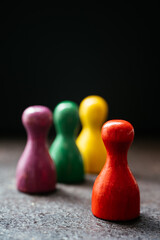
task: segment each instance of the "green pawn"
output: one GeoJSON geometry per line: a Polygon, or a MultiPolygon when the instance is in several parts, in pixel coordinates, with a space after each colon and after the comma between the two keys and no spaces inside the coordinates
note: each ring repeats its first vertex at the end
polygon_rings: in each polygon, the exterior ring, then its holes
{"type": "Polygon", "coordinates": [[[82,182],[84,179],[84,173],[83,162],[82,157],[79,151],[75,142],[76,132],[79,121],[78,105],[76,103],[69,101],[63,101],[57,105],[53,113],[53,120],[54,122],[57,135],[55,139],[50,148],[50,154],[56,166],[57,174],[57,180],[58,182],[67,183],[75,183],[82,182]]]}

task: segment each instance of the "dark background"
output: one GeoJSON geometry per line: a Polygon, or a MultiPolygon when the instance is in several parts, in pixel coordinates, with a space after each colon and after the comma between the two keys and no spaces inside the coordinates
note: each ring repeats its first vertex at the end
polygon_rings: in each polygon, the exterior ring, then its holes
{"type": "Polygon", "coordinates": [[[108,101],[109,107],[109,119],[120,118],[130,121],[133,125],[137,135],[154,136],[159,136],[160,132],[159,109],[159,88],[158,84],[159,76],[159,55],[160,51],[159,24],[159,8],[150,8],[146,9],[127,5],[125,8],[106,8],[102,5],[96,5],[94,9],[74,8],[75,9],[55,8],[47,8],[44,6],[38,9],[20,5],[12,5],[9,10],[7,6],[0,8],[1,19],[0,23],[0,79],[1,83],[0,90],[0,135],[11,135],[13,136],[24,135],[25,131],[21,123],[21,115],[24,109],[30,105],[40,104],[48,106],[52,110],[61,100],[73,100],[79,104],[83,98],[91,94],[95,94],[100,95],[108,101]]]}

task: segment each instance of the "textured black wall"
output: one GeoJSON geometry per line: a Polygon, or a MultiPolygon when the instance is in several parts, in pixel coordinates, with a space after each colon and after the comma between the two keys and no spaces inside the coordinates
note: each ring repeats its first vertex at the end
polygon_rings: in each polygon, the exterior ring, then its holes
{"type": "Polygon", "coordinates": [[[0,106],[1,110],[0,119],[1,124],[0,127],[1,134],[24,134],[24,130],[21,122],[21,115],[23,111],[27,106],[37,104],[45,105],[53,110],[57,103],[66,99],[75,101],[79,104],[82,99],[88,95],[93,94],[97,94],[102,96],[109,102],[109,119],[118,118],[122,118],[130,121],[134,126],[137,134],[159,134],[160,130],[159,123],[159,89],[158,85],[159,73],[159,10],[155,8],[146,10],[129,6],[125,9],[113,8],[106,8],[102,5],[97,5],[95,10],[90,10],[77,8],[68,10],[64,8],[50,8],[32,9],[26,10],[26,6],[13,6],[9,11],[7,7],[1,8],[0,67],[0,79],[1,83],[0,106]]]}

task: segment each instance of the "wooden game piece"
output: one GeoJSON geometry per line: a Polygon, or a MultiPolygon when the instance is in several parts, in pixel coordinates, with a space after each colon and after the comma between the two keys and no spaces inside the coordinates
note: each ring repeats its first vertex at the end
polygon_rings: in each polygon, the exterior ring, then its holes
{"type": "Polygon", "coordinates": [[[18,163],[16,173],[16,180],[17,190],[28,193],[43,193],[52,191],[55,189],[56,181],[56,170],[53,162],[49,154],[46,143],[46,138],[49,128],[52,123],[52,113],[47,107],[43,106],[30,106],[23,112],[22,119],[23,124],[27,132],[28,138],[24,151],[18,163]]]}
{"type": "Polygon", "coordinates": [[[93,187],[92,196],[92,212],[96,217],[107,220],[122,221],[130,220],[138,217],[140,213],[140,195],[138,186],[128,166],[127,159],[127,153],[130,146],[133,140],[134,136],[134,129],[132,125],[128,122],[123,120],[112,120],[105,123],[102,128],[102,138],[106,148],[107,152],[107,160],[102,170],[96,179],[93,187]]]}
{"type": "Polygon", "coordinates": [[[69,101],[63,101],[57,105],[53,113],[53,117],[56,131],[57,135],[55,139],[50,148],[50,154],[54,161],[56,166],[58,182],[69,183],[76,183],[80,182],[84,180],[84,173],[82,157],[76,145],[75,140],[75,135],[79,121],[78,107],[76,103],[69,101]]]}
{"type": "Polygon", "coordinates": [[[85,172],[88,173],[99,173],[102,168],[103,167],[106,160],[106,151],[103,142],[101,138],[101,128],[107,116],[108,112],[108,106],[107,102],[101,97],[92,95],[94,96],[89,96],[87,97],[80,103],[79,112],[82,125],[82,130],[79,135],[76,141],[78,147],[82,155],[84,163],[85,172]]]}

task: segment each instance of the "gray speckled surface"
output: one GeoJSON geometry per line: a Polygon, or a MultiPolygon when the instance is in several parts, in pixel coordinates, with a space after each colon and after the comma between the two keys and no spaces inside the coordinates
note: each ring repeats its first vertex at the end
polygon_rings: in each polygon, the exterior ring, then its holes
{"type": "Polygon", "coordinates": [[[87,175],[85,183],[78,185],[70,185],[58,184],[55,192],[49,195],[45,195],[37,196],[24,194],[17,191],[15,187],[15,171],[17,162],[23,150],[25,144],[25,140],[3,140],[0,141],[0,239],[32,240],[63,239],[140,239],[160,239],[160,141],[146,141],[139,140],[135,141],[130,150],[128,157],[130,166],[133,173],[136,178],[140,188],[141,194],[141,216],[136,220],[128,222],[113,222],[105,221],[95,218],[91,212],[91,195],[93,182],[96,176],[91,175],[87,175]]]}

